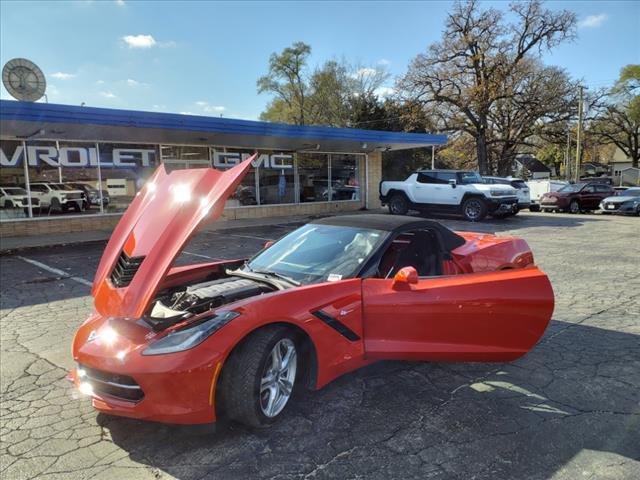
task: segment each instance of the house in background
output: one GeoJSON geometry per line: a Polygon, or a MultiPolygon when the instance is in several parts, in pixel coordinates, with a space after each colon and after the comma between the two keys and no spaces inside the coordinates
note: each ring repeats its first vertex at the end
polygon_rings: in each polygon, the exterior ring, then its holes
{"type": "Polygon", "coordinates": [[[597,162],[587,162],[582,164],[581,172],[581,176],[588,177],[595,177],[608,176],[610,173],[610,165],[605,164],[597,162]]]}
{"type": "Polygon", "coordinates": [[[632,167],[632,161],[623,151],[618,148],[617,147],[610,163],[611,167],[611,173],[615,185],[626,185],[631,186],[640,184],[640,169],[632,167]]]}
{"type": "Polygon", "coordinates": [[[531,154],[521,154],[516,156],[513,168],[514,172],[514,176],[521,178],[532,179],[546,179],[556,175],[555,168],[551,168],[544,164],[531,154]]]}

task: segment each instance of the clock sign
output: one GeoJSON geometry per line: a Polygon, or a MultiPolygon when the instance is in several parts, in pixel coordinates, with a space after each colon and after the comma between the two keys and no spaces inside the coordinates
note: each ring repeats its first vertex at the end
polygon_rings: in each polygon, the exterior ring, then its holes
{"type": "Polygon", "coordinates": [[[12,96],[18,100],[33,102],[37,101],[44,95],[46,88],[46,81],[43,73],[38,66],[29,60],[21,58],[16,58],[7,62],[2,71],[2,80],[6,89],[12,96]]]}

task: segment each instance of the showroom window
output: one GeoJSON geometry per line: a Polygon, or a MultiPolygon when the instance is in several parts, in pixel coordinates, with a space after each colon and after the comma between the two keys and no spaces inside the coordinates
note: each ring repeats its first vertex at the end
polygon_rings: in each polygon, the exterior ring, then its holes
{"type": "Polygon", "coordinates": [[[104,211],[110,213],[123,212],[153,173],[157,165],[158,149],[157,145],[143,144],[131,144],[99,143],[103,199],[104,211]]]}
{"type": "Polygon", "coordinates": [[[0,192],[0,220],[8,220],[28,217],[28,199],[25,188],[25,171],[23,162],[24,156],[23,144],[21,141],[7,140],[0,140],[0,158],[1,162],[0,175],[0,186],[2,189],[0,192]]]}
{"type": "Polygon", "coordinates": [[[209,156],[209,150],[207,147],[197,146],[163,145],[161,148],[161,155],[162,161],[168,171],[179,169],[204,168],[208,168],[212,165],[209,156]]]}
{"type": "Polygon", "coordinates": [[[359,200],[360,196],[359,191],[359,171],[358,164],[360,155],[348,154],[331,154],[330,162],[331,178],[330,200],[359,200]]]}
{"type": "MultiPolygon", "coordinates": [[[[257,182],[256,167],[252,165],[240,184],[236,187],[236,191],[226,200],[226,207],[253,206],[258,205],[257,182]]],[[[239,163],[243,159],[247,158],[252,154],[246,150],[221,147],[211,148],[212,167],[221,170],[230,168],[239,163]]]]}
{"type": "Polygon", "coordinates": [[[321,153],[298,153],[297,158],[297,169],[299,180],[299,203],[328,201],[329,195],[329,155],[321,153]]]}

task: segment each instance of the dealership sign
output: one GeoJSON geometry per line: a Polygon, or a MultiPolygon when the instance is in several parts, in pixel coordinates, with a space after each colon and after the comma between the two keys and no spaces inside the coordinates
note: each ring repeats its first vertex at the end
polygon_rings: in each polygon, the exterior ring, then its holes
{"type": "MultiPolygon", "coordinates": [[[[27,146],[28,166],[33,167],[47,166],[54,167],[77,168],[98,167],[98,155],[95,147],[62,147],[58,149],[54,146],[27,146]]],[[[152,149],[118,148],[114,148],[110,155],[101,152],[100,159],[100,168],[125,168],[148,167],[155,165],[156,150],[152,149]]],[[[5,167],[16,167],[22,165],[24,155],[23,146],[19,145],[9,157],[0,146],[0,166],[5,167]]]]}
{"type": "MultiPolygon", "coordinates": [[[[252,166],[256,168],[260,167],[268,169],[293,169],[293,156],[290,154],[269,154],[263,153],[258,155],[256,159],[252,161],[252,166]]],[[[212,150],[213,168],[228,168],[233,166],[250,157],[252,153],[222,152],[223,151],[212,150]]]]}

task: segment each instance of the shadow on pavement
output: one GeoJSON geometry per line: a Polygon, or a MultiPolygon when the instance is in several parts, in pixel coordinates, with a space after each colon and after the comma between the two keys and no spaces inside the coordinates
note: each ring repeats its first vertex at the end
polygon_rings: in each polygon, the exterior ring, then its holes
{"type": "Polygon", "coordinates": [[[158,469],[183,480],[206,478],[295,478],[306,475],[336,478],[452,478],[548,478],[571,462],[585,462],[585,472],[595,464],[590,455],[606,456],[607,476],[620,478],[633,463],[629,459],[640,460],[640,410],[638,400],[640,385],[640,336],[631,334],[554,320],[536,348],[522,359],[508,364],[489,364],[381,362],[342,377],[320,391],[299,393],[282,420],[267,430],[252,430],[236,425],[223,425],[215,435],[194,435],[181,428],[100,415],[98,421],[109,432],[115,444],[129,452],[131,459],[158,469]]]}

